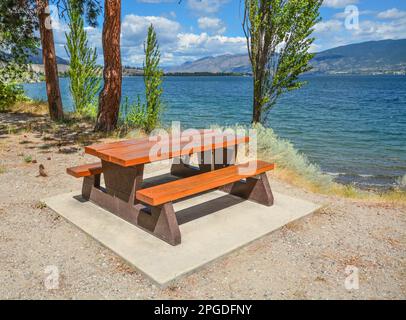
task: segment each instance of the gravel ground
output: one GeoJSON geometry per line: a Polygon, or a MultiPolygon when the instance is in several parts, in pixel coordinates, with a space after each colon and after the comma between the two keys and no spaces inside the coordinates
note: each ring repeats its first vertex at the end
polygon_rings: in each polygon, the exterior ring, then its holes
{"type": "MultiPolygon", "coordinates": [[[[156,286],[110,251],[42,205],[39,200],[46,197],[80,189],[81,182],[65,174],[66,167],[92,161],[91,157],[84,155],[83,148],[69,141],[73,136],[66,132],[53,133],[49,130],[38,131],[34,126],[45,120],[16,114],[12,115],[0,114],[0,284],[0,299],[9,299],[194,299],[406,299],[406,207],[351,200],[314,194],[283,183],[270,176],[272,189],[280,192],[328,205],[312,215],[289,224],[277,231],[211,264],[163,289],[156,286]],[[60,272],[59,289],[47,290],[43,283],[48,275],[45,271],[48,266],[56,266],[60,272]],[[359,288],[352,290],[345,289],[346,269],[349,265],[358,268],[359,288]],[[33,125],[23,132],[10,134],[10,125],[18,120],[22,126],[33,120],[33,125]],[[38,165],[43,163],[48,177],[38,176],[38,165]]],[[[82,134],[87,135],[84,127],[82,134]]]]}

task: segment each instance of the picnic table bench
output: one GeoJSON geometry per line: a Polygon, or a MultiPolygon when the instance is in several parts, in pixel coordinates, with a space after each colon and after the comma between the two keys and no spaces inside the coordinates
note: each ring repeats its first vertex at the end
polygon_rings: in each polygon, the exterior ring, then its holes
{"type": "Polygon", "coordinates": [[[97,144],[85,147],[85,152],[101,159],[100,162],[67,168],[67,173],[77,178],[83,178],[82,193],[83,198],[90,201],[135,225],[151,233],[172,245],[177,245],[181,243],[181,236],[176,216],[173,207],[173,202],[211,190],[216,189],[268,206],[273,205],[273,195],[265,172],[275,169],[273,164],[258,160],[253,160],[243,164],[236,164],[237,145],[249,142],[249,137],[224,133],[213,130],[184,131],[178,136],[157,136],[134,139],[111,143],[97,144]],[[171,174],[179,179],[151,186],[145,186],[143,179],[144,166],[149,163],[167,159],[174,159],[171,169],[171,174]],[[195,153],[198,157],[198,168],[190,165],[190,156],[195,153]],[[99,181],[103,173],[104,187],[99,181]]]}

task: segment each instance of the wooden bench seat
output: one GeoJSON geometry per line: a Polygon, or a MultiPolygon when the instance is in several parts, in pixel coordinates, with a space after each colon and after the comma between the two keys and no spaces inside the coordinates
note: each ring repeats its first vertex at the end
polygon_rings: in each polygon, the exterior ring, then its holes
{"type": "Polygon", "coordinates": [[[178,180],[144,189],[138,190],[136,193],[136,199],[151,206],[157,206],[193,195],[240,181],[245,178],[253,177],[274,169],[274,164],[269,163],[257,160],[245,164],[230,166],[220,169],[200,174],[190,177],[178,180]],[[248,174],[245,169],[248,165],[256,169],[248,174]]]}
{"type": "Polygon", "coordinates": [[[177,245],[181,243],[181,234],[172,202],[180,199],[214,189],[219,188],[223,191],[240,197],[244,199],[256,202],[268,206],[273,204],[273,195],[265,172],[275,169],[273,164],[262,161],[251,161],[241,165],[233,165],[223,168],[170,182],[136,191],[136,200],[150,206],[150,214],[144,215],[142,219],[148,221],[148,225],[145,229],[172,245],[177,245]]]}
{"type": "Polygon", "coordinates": [[[69,168],[67,168],[67,173],[77,178],[92,176],[101,174],[102,172],[102,166],[101,162],[96,162],[98,163],[87,164],[69,168]]]}

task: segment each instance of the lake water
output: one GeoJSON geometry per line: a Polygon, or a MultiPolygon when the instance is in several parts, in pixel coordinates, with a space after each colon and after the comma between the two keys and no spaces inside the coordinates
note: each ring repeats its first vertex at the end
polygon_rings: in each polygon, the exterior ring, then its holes
{"type": "MultiPolygon", "coordinates": [[[[299,90],[291,92],[282,97],[271,113],[269,124],[279,136],[288,139],[312,161],[316,163],[326,172],[334,176],[337,181],[345,183],[353,183],[362,187],[383,187],[393,185],[398,178],[406,174],[406,76],[307,76],[308,85],[299,90]]],[[[166,77],[164,81],[164,90],[163,99],[165,103],[163,122],[180,121],[183,126],[199,128],[214,124],[224,125],[249,123],[251,118],[252,82],[251,77],[166,77]]],[[[143,77],[131,77],[123,79],[123,97],[128,96],[130,100],[135,100],[138,94],[143,96],[143,77]]],[[[33,98],[46,98],[44,82],[24,85],[27,95],[33,98]]],[[[67,79],[61,79],[64,106],[68,111],[72,105],[69,93],[67,79]]]]}

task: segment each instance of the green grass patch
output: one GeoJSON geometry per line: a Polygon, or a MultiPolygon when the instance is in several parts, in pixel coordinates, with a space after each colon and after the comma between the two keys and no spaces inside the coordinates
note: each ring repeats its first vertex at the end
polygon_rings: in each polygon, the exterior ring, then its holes
{"type": "Polygon", "coordinates": [[[32,161],[33,160],[31,155],[25,155],[23,159],[25,163],[31,163],[32,161]]]}

